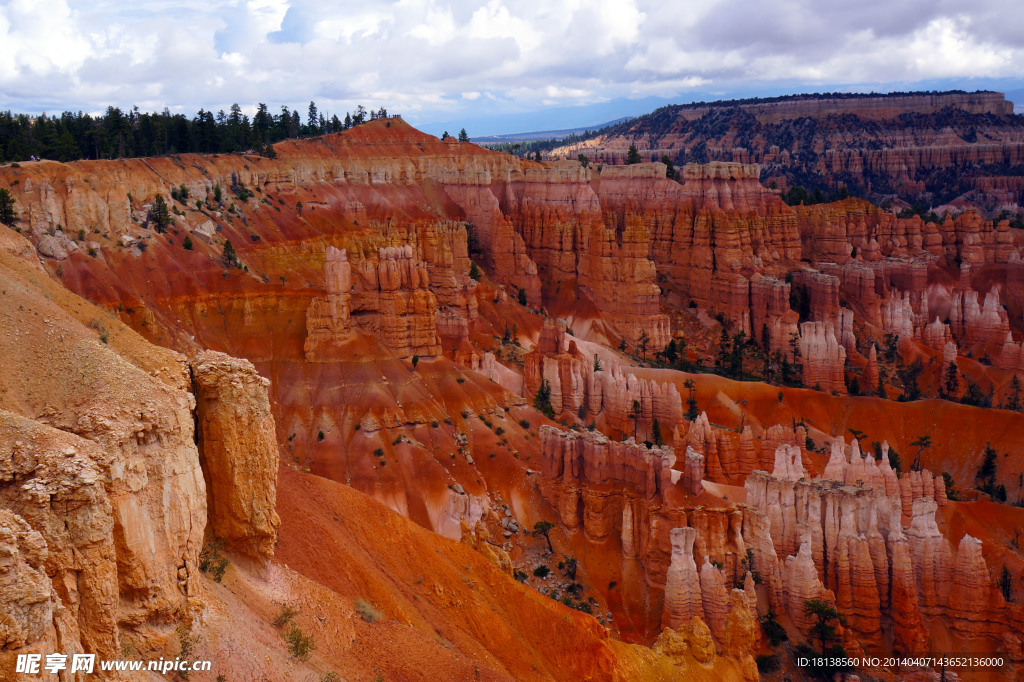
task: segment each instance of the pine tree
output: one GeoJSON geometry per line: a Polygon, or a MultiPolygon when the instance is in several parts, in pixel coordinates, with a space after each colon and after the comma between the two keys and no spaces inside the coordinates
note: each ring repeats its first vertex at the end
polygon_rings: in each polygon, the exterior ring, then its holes
{"type": "Polygon", "coordinates": [[[686,388],[688,393],[687,402],[687,410],[684,417],[691,422],[696,421],[700,414],[697,403],[696,397],[695,382],[691,379],[687,379],[684,383],[684,387],[686,388]]]}
{"type": "Polygon", "coordinates": [[[671,365],[675,365],[678,355],[676,343],[675,339],[671,339],[664,349],[661,352],[662,357],[671,365]]]}
{"type": "Polygon", "coordinates": [[[720,331],[719,347],[715,357],[715,365],[725,372],[729,368],[732,355],[732,340],[724,324],[720,331]]]}
{"type": "Polygon", "coordinates": [[[642,329],[639,337],[637,341],[637,348],[641,353],[642,357],[645,358],[648,347],[650,341],[650,337],[646,331],[642,329]]]}
{"type": "Polygon", "coordinates": [[[1015,373],[1010,384],[1010,390],[1004,405],[1005,409],[1020,412],[1022,408],[1021,399],[1021,384],[1018,377],[1015,373]]]}
{"type": "Polygon", "coordinates": [[[465,128],[462,128],[459,133],[458,138],[459,142],[469,142],[470,139],[465,128]]]}
{"type": "Polygon", "coordinates": [[[165,233],[171,221],[169,208],[161,194],[157,194],[150,210],[149,219],[157,233],[165,233]]]}
{"type": "Polygon", "coordinates": [[[997,462],[997,451],[992,447],[990,442],[987,442],[982,463],[979,465],[976,475],[977,488],[982,491],[990,495],[996,496],[996,484],[998,467],[997,462]]]}
{"type": "Polygon", "coordinates": [[[913,447],[917,447],[918,449],[912,462],[911,466],[911,470],[920,471],[922,466],[921,456],[924,450],[932,446],[931,435],[921,435],[909,444],[913,447]]]}
{"type": "Polygon", "coordinates": [[[555,524],[548,521],[540,521],[535,523],[532,533],[535,537],[543,536],[547,543],[550,553],[553,553],[553,547],[551,543],[549,535],[551,530],[555,529],[555,524]]]}
{"type": "Polygon", "coordinates": [[[555,415],[553,407],[550,401],[551,391],[550,385],[547,380],[542,378],[540,385],[534,399],[533,405],[539,411],[550,419],[554,419],[555,415]]]}
{"type": "Polygon", "coordinates": [[[222,257],[226,265],[233,267],[238,267],[238,261],[237,254],[230,240],[226,240],[224,245],[222,257]]]}
{"type": "Polygon", "coordinates": [[[1007,566],[1004,564],[999,578],[997,584],[1002,595],[1006,602],[1014,602],[1012,575],[1007,566]]]}
{"type": "Polygon", "coordinates": [[[626,160],[626,164],[629,165],[640,163],[640,156],[637,148],[635,144],[631,144],[628,150],[626,160]]]}
{"type": "Polygon", "coordinates": [[[826,653],[828,643],[838,638],[838,632],[834,622],[841,624],[845,621],[839,611],[830,603],[817,599],[804,601],[804,614],[815,621],[809,630],[809,635],[817,638],[821,645],[821,653],[826,653]]]}
{"type": "Polygon", "coordinates": [[[666,178],[673,180],[678,180],[678,171],[675,167],[673,162],[669,156],[663,155],[661,159],[661,162],[666,165],[666,178]]]}
{"type": "Polygon", "coordinates": [[[14,209],[14,199],[10,192],[7,188],[0,188],[0,223],[13,227],[18,220],[17,215],[14,209]]]}
{"type": "Polygon", "coordinates": [[[942,397],[948,399],[954,399],[959,390],[959,378],[957,366],[954,362],[948,363],[944,376],[944,380],[942,386],[942,397]]]}
{"type": "Polygon", "coordinates": [[[317,107],[312,100],[309,104],[307,119],[307,129],[309,134],[314,135],[319,134],[321,131],[319,123],[320,119],[317,107]]]}

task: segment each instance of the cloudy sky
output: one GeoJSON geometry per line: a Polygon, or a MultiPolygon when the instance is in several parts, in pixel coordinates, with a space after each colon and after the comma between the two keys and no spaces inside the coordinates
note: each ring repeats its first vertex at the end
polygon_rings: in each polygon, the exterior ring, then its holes
{"type": "Polygon", "coordinates": [[[809,91],[961,87],[1024,88],[1024,3],[1014,0],[661,0],[492,0],[485,2],[430,0],[370,0],[329,2],[308,0],[0,0],[0,109],[31,112],[72,110],[101,111],[109,104],[192,113],[200,107],[217,110],[238,101],[248,112],[256,102],[305,108],[311,99],[328,112],[345,112],[360,103],[401,113],[414,123],[471,121],[481,134],[594,123],[613,116],[643,112],[662,102],[809,91]]]}

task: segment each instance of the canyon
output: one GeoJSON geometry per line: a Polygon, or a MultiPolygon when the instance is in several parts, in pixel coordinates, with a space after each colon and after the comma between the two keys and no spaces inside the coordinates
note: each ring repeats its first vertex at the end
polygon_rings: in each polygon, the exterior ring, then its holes
{"type": "MultiPolygon", "coordinates": [[[[858,197],[810,206],[787,206],[753,158],[684,164],[676,181],[661,162],[600,166],[572,160],[530,161],[422,133],[390,116],[336,134],[277,143],[274,158],[249,153],[1,166],[0,183],[14,198],[19,221],[0,230],[0,358],[0,603],[0,670],[11,677],[17,654],[54,652],[172,658],[187,648],[230,679],[362,678],[409,679],[757,679],[767,658],[794,674],[793,645],[818,646],[804,604],[819,599],[843,615],[834,641],[852,656],[962,652],[1003,658],[1000,670],[956,670],[961,679],[999,679],[1024,672],[1021,507],[1006,503],[1024,495],[1019,386],[1024,338],[1024,237],[1007,221],[968,209],[936,220],[902,217],[858,197]],[[317,645],[305,660],[287,649],[284,608],[317,645]],[[792,643],[777,648],[764,632],[769,610],[792,643]],[[153,219],[158,195],[172,207],[166,226],[153,219]]],[[[995,97],[962,103],[964,115],[1006,116],[995,97]]],[[[863,102],[851,115],[889,121],[887,105],[863,102]]],[[[744,112],[770,120],[795,115],[789,106],[744,112]]],[[[900,677],[930,674],[924,667],[859,672],[900,677]]],[[[927,118],[951,102],[912,103],[927,118]]]]}
{"type": "Polygon", "coordinates": [[[945,92],[874,94],[831,93],[668,106],[603,130],[591,138],[553,148],[549,157],[576,159],[580,153],[596,164],[622,165],[632,144],[643,161],[669,158],[677,167],[692,162],[725,161],[760,165],[762,182],[785,189],[797,185],[837,195],[841,188],[850,194],[880,203],[886,199],[945,209],[972,207],[997,213],[1004,207],[1012,208],[1020,203],[1024,121],[1000,92],[945,92]]]}

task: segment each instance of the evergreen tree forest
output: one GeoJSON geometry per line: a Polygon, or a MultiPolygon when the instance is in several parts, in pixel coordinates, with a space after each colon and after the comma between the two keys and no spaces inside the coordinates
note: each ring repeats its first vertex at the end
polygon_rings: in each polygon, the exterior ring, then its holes
{"type": "Polygon", "coordinates": [[[183,114],[172,114],[166,107],[161,114],[140,112],[137,106],[127,112],[111,105],[103,115],[93,116],[80,111],[34,117],[7,111],[0,112],[0,163],[27,161],[33,157],[61,161],[155,156],[182,153],[226,153],[251,151],[273,157],[272,144],[286,139],[340,132],[367,121],[389,116],[384,106],[376,111],[368,111],[361,105],[342,119],[319,111],[311,101],[306,116],[283,105],[278,113],[272,113],[264,103],[259,103],[252,118],[244,114],[238,104],[233,104],[228,112],[199,110],[191,119],[183,114]]]}

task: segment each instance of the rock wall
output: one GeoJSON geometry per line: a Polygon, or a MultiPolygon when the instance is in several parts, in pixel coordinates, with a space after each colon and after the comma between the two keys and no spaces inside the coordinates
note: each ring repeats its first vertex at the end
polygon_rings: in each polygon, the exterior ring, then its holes
{"type": "MultiPolygon", "coordinates": [[[[158,646],[173,634],[171,624],[184,613],[186,597],[197,595],[202,579],[198,559],[208,521],[213,528],[231,525],[216,512],[208,516],[207,489],[201,462],[214,452],[196,447],[193,397],[186,364],[179,354],[151,345],[110,316],[41,276],[39,267],[20,249],[0,248],[0,329],[0,504],[0,540],[4,577],[0,578],[0,677],[11,677],[18,652],[96,653],[103,659],[121,655],[121,636],[124,632],[158,646]]],[[[228,403],[244,377],[233,376],[204,402],[208,442],[253,446],[234,455],[264,455],[256,445],[261,433],[265,442],[268,424],[245,418],[253,403],[234,411],[228,403]],[[234,432],[243,423],[254,431],[244,434],[234,432]]],[[[269,470],[251,468],[242,491],[269,491],[270,495],[235,496],[242,505],[262,502],[273,518],[276,446],[270,438],[274,461],[269,470]]],[[[3,227],[5,245],[25,241],[3,227]]],[[[262,414],[268,415],[265,388],[262,384],[262,414]]],[[[215,496],[214,509],[222,509],[223,496],[215,496]]]]}
{"type": "Polygon", "coordinates": [[[586,357],[568,336],[564,322],[547,319],[541,331],[537,345],[524,359],[524,384],[527,398],[535,395],[543,378],[551,388],[551,403],[557,416],[565,410],[577,415],[582,406],[585,420],[598,420],[622,432],[634,433],[643,439],[654,439],[652,431],[656,420],[664,438],[682,419],[682,399],[675,384],[645,379],[627,371],[617,362],[605,361],[598,365],[593,358],[586,357]],[[633,418],[634,402],[640,405],[640,414],[633,418]]]}
{"type": "Polygon", "coordinates": [[[821,322],[806,322],[801,325],[799,344],[803,369],[802,381],[805,386],[818,388],[828,392],[835,392],[841,395],[846,395],[845,374],[846,350],[837,340],[833,324],[821,322]]]}
{"type": "MultiPolygon", "coordinates": [[[[629,440],[618,444],[595,432],[569,432],[547,426],[541,427],[543,461],[541,492],[558,511],[558,524],[569,534],[581,533],[587,542],[605,545],[618,539],[623,555],[639,561],[649,585],[664,596],[664,606],[655,609],[649,622],[659,624],[652,637],[663,627],[677,629],[697,620],[707,625],[720,651],[732,636],[730,622],[736,618],[751,616],[756,600],[747,571],[759,569],[773,605],[781,603],[782,585],[777,560],[763,515],[747,506],[709,507],[694,504],[692,491],[686,490],[682,473],[673,468],[676,458],[672,448],[646,448],[629,440]],[[737,611],[736,601],[729,595],[743,593],[743,611],[737,611]]],[[[652,609],[650,599],[629,608],[652,609]]]]}
{"type": "Polygon", "coordinates": [[[904,652],[925,652],[931,640],[925,617],[944,617],[964,638],[988,638],[990,645],[999,646],[999,601],[992,588],[977,539],[965,535],[957,552],[936,525],[935,510],[947,503],[943,478],[918,470],[897,478],[885,455],[878,462],[860,451],[854,440],[848,459],[842,438],[833,439],[830,459],[821,478],[808,479],[793,472],[800,459],[778,454],[774,473],[757,471],[746,479],[747,502],[766,516],[773,545],[785,559],[781,570],[788,612],[796,626],[804,631],[810,625],[802,611],[803,600],[820,597],[832,602],[847,617],[846,641],[867,651],[881,651],[889,640],[904,652]]]}
{"type": "Polygon", "coordinates": [[[949,178],[959,178],[968,169],[988,164],[989,169],[973,182],[983,194],[980,203],[1015,203],[1020,187],[1011,173],[997,171],[1001,164],[1017,165],[1024,156],[1024,134],[1019,120],[1012,115],[1012,104],[999,93],[940,93],[924,95],[902,94],[848,98],[812,97],[778,101],[669,106],[618,126],[609,133],[552,150],[551,158],[575,159],[581,153],[597,164],[625,164],[628,147],[634,144],[643,159],[669,156],[675,164],[698,160],[764,164],[766,181],[791,182],[792,174],[813,177],[816,185],[834,188],[845,186],[855,192],[879,197],[894,191],[907,200],[922,196],[938,199],[925,190],[937,184],[947,192],[956,188],[949,178]]]}
{"type": "Polygon", "coordinates": [[[255,559],[265,561],[272,557],[280,523],[276,510],[276,476],[279,458],[274,425],[267,390],[270,382],[257,374],[250,362],[212,351],[204,351],[190,361],[196,404],[197,433],[206,488],[210,520],[207,530],[216,538],[223,539],[227,547],[255,559]]]}

